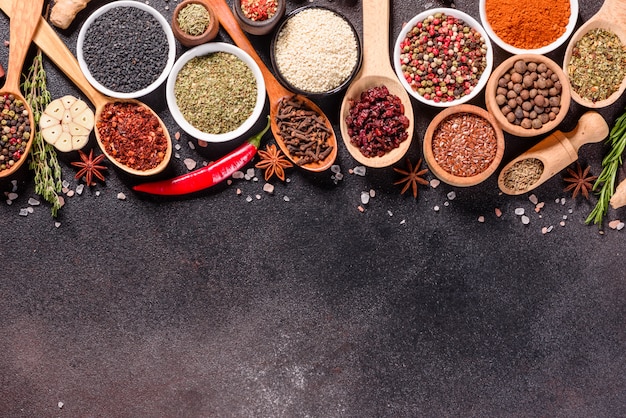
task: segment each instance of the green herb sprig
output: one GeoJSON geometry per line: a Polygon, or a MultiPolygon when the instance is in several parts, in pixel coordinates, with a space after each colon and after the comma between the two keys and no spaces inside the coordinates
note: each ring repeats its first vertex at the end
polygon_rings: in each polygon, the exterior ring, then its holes
{"type": "Polygon", "coordinates": [[[599,189],[598,198],[598,202],[589,215],[586,220],[586,225],[592,222],[600,226],[607,212],[611,197],[613,196],[615,190],[617,174],[622,162],[623,153],[626,147],[626,112],[624,112],[616,121],[609,134],[607,141],[610,149],[606,156],[602,159],[602,172],[594,184],[593,189],[595,191],[599,189]]]}
{"type": "Polygon", "coordinates": [[[46,74],[43,63],[41,50],[38,50],[34,58],[22,87],[25,93],[25,98],[31,107],[35,126],[33,127],[34,135],[29,168],[34,171],[35,193],[43,197],[51,206],[52,217],[56,217],[62,205],[59,197],[62,187],[62,173],[54,147],[44,141],[38,128],[40,118],[51,99],[51,95],[47,89],[46,74]]]}

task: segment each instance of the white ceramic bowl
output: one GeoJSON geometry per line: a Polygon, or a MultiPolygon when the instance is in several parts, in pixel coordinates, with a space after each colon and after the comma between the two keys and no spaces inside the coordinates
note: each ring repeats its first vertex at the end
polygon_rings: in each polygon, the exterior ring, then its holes
{"type": "Polygon", "coordinates": [[[253,127],[263,112],[266,96],[266,92],[264,79],[261,70],[251,56],[241,49],[231,44],[219,42],[212,42],[197,46],[189,50],[180,57],[175,63],[171,71],[166,84],[166,99],[170,112],[177,123],[185,132],[197,139],[208,142],[217,143],[229,141],[240,137],[253,127]],[[174,89],[177,77],[179,72],[188,61],[195,57],[207,55],[216,52],[223,52],[233,54],[245,63],[251,70],[256,80],[257,92],[255,106],[250,116],[236,129],[227,133],[216,134],[204,132],[191,125],[185,118],[178,107],[175,96],[174,89]]]}
{"type": "Polygon", "coordinates": [[[499,47],[512,54],[546,54],[554,50],[563,44],[573,33],[577,22],[579,10],[578,0],[570,0],[570,17],[564,33],[552,43],[540,48],[532,49],[523,49],[515,47],[507,43],[495,34],[486,17],[485,6],[486,0],[480,0],[479,7],[480,18],[488,35],[499,47]]]}
{"type": "Polygon", "coordinates": [[[393,57],[393,63],[396,74],[402,84],[410,95],[420,102],[427,105],[437,107],[449,107],[465,103],[475,97],[486,85],[493,66],[493,52],[491,43],[488,34],[484,29],[477,21],[467,14],[456,9],[446,8],[437,8],[424,11],[415,16],[404,25],[397,38],[394,46],[393,57]],[[401,53],[400,46],[410,30],[429,16],[440,13],[463,20],[468,25],[480,33],[484,40],[487,50],[486,55],[487,61],[486,66],[480,77],[478,82],[470,93],[452,101],[436,102],[431,99],[426,99],[411,87],[405,78],[402,72],[400,58],[401,53]]]}
{"type": "Polygon", "coordinates": [[[150,93],[159,87],[167,78],[176,58],[176,46],[174,34],[169,23],[161,13],[146,4],[136,1],[130,1],[122,0],[109,3],[101,7],[92,13],[87,19],[81,28],[78,36],[76,52],[80,68],[87,79],[93,87],[103,94],[111,97],[123,99],[130,99],[142,97],[150,93]],[[110,89],[100,83],[91,73],[84,59],[83,52],[83,47],[87,30],[92,23],[100,16],[114,8],[119,7],[133,7],[149,13],[156,18],[167,37],[168,45],[167,59],[162,72],[156,80],[145,88],[131,92],[117,92],[110,89]]]}

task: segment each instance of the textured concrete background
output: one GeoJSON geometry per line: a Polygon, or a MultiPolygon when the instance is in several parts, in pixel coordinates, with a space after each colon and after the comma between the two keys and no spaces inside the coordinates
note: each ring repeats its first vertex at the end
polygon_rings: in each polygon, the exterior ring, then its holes
{"type": "MultiPolygon", "coordinates": [[[[584,225],[584,220],[596,201],[569,200],[559,174],[534,192],[546,207],[537,215],[527,197],[500,195],[495,176],[479,186],[463,189],[442,185],[435,189],[421,188],[419,200],[400,195],[393,169],[369,170],[364,178],[347,173],[356,164],[342,146],[337,161],[346,177],[335,185],[330,172],[315,174],[291,169],[288,183],[275,182],[275,195],[262,193],[262,182],[241,181],[182,199],[157,199],[135,195],[129,188],[135,182],[110,167],[106,183],[66,200],[55,225],[45,204],[26,217],[17,215],[34,195],[31,175],[23,169],[18,179],[19,198],[11,205],[0,203],[0,417],[349,417],[488,416],[611,417],[626,416],[626,297],[624,232],[584,225]],[[361,191],[377,192],[362,214],[358,209],[361,191]],[[532,221],[524,226],[513,210],[524,207],[532,221]],[[543,235],[540,228],[554,225],[554,231],[543,235]],[[504,212],[500,219],[493,215],[496,206],[504,212]],[[124,202],[116,198],[120,191],[128,195],[124,202]]],[[[425,8],[443,5],[437,1],[392,1],[391,43],[405,21],[425,8]]],[[[287,1],[289,10],[310,2],[342,11],[361,30],[361,2],[344,0],[287,1]]],[[[208,160],[225,149],[191,150],[183,133],[179,160],[174,158],[165,176],[184,172],[183,158],[208,160]]],[[[436,111],[414,103],[417,132],[408,157],[417,161],[425,128],[436,111]]],[[[50,62],[46,61],[52,95],[80,94],[50,62]]],[[[179,130],[168,113],[162,89],[145,99],[168,125],[171,134],[179,130]]],[[[580,159],[599,175],[604,146],[598,144],[582,147],[580,159]]],[[[73,51],[82,20],[105,1],[94,0],[62,37],[73,51]]],[[[508,137],[505,163],[539,140],[508,137]]],[[[75,189],[73,156],[61,156],[65,180],[75,189]]],[[[600,1],[582,1],[579,25],[599,9],[600,1]]],[[[601,112],[610,124],[624,108],[624,98],[601,112]]],[[[561,130],[569,131],[584,110],[573,104],[561,130]]],[[[150,0],[150,4],[170,18],[176,1],[150,0]]],[[[340,97],[321,103],[335,123],[340,97]]],[[[456,6],[478,18],[478,2],[459,1],[456,6]]],[[[269,36],[252,40],[266,60],[269,36]]],[[[1,33],[8,40],[8,18],[0,14],[1,33]]],[[[626,212],[610,210],[607,220],[626,218],[626,212]]],[[[0,60],[6,69],[7,48],[0,46],[0,60]]],[[[496,64],[508,56],[498,49],[496,64]]],[[[562,48],[550,56],[561,61],[562,48]]],[[[3,181],[0,191],[12,186],[3,181]]]]}

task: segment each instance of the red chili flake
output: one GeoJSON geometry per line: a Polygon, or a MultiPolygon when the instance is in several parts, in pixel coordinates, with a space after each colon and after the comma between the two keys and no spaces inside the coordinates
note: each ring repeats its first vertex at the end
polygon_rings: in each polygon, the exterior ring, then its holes
{"type": "Polygon", "coordinates": [[[460,113],[446,117],[438,126],[433,135],[432,148],[435,161],[448,173],[461,177],[470,177],[480,174],[488,168],[495,158],[497,149],[497,140],[494,128],[487,120],[480,116],[469,113],[460,113]]]}
{"type": "Polygon", "coordinates": [[[143,105],[129,102],[107,103],[103,109],[97,125],[100,140],[108,154],[117,161],[135,170],[145,171],[157,167],[164,159],[168,145],[166,136],[159,120],[150,109],[143,105]]]}
{"type": "Polygon", "coordinates": [[[274,16],[278,8],[278,0],[241,0],[241,9],[244,15],[251,20],[256,21],[263,21],[268,19],[274,16]]]}
{"type": "Polygon", "coordinates": [[[407,129],[409,125],[409,120],[404,114],[404,107],[399,97],[390,93],[385,85],[377,87],[373,87],[362,92],[359,100],[350,101],[350,109],[346,121],[351,142],[354,146],[358,147],[363,155],[367,157],[381,156],[398,147],[408,136],[407,129]]]}

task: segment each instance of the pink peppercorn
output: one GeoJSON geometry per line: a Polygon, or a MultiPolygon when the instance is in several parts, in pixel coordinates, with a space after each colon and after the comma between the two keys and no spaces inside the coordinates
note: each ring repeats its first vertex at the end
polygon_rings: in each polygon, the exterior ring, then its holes
{"type": "Polygon", "coordinates": [[[479,32],[467,24],[461,19],[441,13],[436,13],[419,22],[412,28],[408,32],[401,44],[400,62],[404,78],[411,88],[425,99],[435,102],[450,102],[470,94],[478,82],[487,65],[487,45],[485,40],[479,32]]]}

